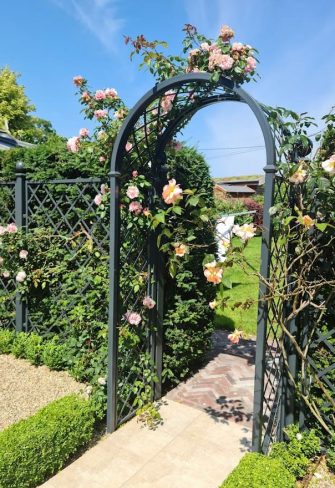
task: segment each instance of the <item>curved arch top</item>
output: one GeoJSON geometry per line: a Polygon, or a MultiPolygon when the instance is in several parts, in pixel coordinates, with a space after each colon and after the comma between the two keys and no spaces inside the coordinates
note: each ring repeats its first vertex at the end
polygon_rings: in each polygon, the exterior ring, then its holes
{"type": "MultiPolygon", "coordinates": [[[[160,152],[178,130],[182,126],[199,110],[208,105],[224,101],[238,101],[248,105],[256,118],[263,134],[266,152],[266,164],[265,171],[275,172],[276,158],[275,141],[263,106],[252,97],[243,89],[232,81],[224,77],[214,84],[209,73],[191,73],[176,76],[157,84],[144,95],[136,104],[125,119],[114,144],[110,168],[111,172],[122,172],[122,162],[126,155],[125,147],[129,138],[142,116],[142,128],[147,124],[146,115],[152,104],[158,100],[158,107],[166,94],[172,90],[176,93],[176,99],[180,93],[184,97],[188,93],[188,102],[192,91],[197,103],[188,103],[176,112],[171,120],[167,119],[167,126],[164,134],[157,135],[157,144],[155,155],[159,147],[160,152]],[[200,95],[198,98],[198,90],[200,95]]],[[[147,137],[146,127],[144,139],[147,137]]]]}

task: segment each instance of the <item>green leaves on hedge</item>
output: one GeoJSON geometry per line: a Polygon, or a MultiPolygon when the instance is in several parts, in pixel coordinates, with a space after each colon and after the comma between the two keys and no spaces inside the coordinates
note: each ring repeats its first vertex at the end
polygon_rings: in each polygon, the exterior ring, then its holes
{"type": "Polygon", "coordinates": [[[89,442],[93,436],[95,419],[93,411],[89,402],[78,396],[72,395],[53,402],[32,416],[9,427],[0,433],[0,488],[32,488],[37,486],[62,468],[71,455],[75,453],[78,449],[89,442]]]}

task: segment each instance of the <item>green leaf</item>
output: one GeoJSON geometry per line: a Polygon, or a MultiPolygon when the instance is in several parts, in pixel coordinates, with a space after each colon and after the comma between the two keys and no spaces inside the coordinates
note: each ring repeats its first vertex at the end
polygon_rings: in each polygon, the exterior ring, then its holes
{"type": "Polygon", "coordinates": [[[183,213],[183,209],[179,206],[175,205],[172,208],[172,210],[175,214],[180,215],[183,213]]]}
{"type": "Polygon", "coordinates": [[[328,227],[328,223],[316,223],[315,226],[322,232],[324,232],[327,227],[328,227]]]}
{"type": "Polygon", "coordinates": [[[188,199],[187,204],[195,207],[196,206],[198,205],[199,201],[199,196],[197,195],[193,195],[195,196],[192,196],[188,199]]]}
{"type": "Polygon", "coordinates": [[[222,284],[225,288],[232,289],[232,285],[233,287],[232,281],[225,277],[223,277],[221,281],[222,284]]]}
{"type": "Polygon", "coordinates": [[[203,266],[208,263],[215,261],[216,261],[215,255],[213,254],[206,254],[204,258],[202,263],[203,265],[203,266]]]}

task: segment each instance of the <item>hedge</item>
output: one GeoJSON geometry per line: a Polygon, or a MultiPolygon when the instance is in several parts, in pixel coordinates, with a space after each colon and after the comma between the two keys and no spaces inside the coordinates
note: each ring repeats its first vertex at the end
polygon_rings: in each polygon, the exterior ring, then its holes
{"type": "Polygon", "coordinates": [[[89,442],[93,435],[95,419],[91,405],[88,401],[76,395],[71,395],[51,403],[32,416],[17,423],[0,432],[0,488],[32,488],[37,486],[62,468],[71,455],[84,445],[89,442]]]}
{"type": "Polygon", "coordinates": [[[247,453],[242,459],[239,464],[222,484],[220,488],[289,488],[295,488],[295,478],[282,464],[279,460],[273,459],[257,453],[247,453]]]}

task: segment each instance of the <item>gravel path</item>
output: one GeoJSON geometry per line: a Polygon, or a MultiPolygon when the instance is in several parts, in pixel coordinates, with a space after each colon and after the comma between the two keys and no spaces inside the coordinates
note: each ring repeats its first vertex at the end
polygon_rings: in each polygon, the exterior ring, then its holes
{"type": "Polygon", "coordinates": [[[85,385],[78,383],[65,372],[51,371],[45,366],[36,367],[31,365],[28,361],[22,359],[18,359],[11,355],[0,355],[0,430],[16,422],[33,414],[46,405],[51,402],[72,393],[80,393],[85,387],[85,385]]]}

